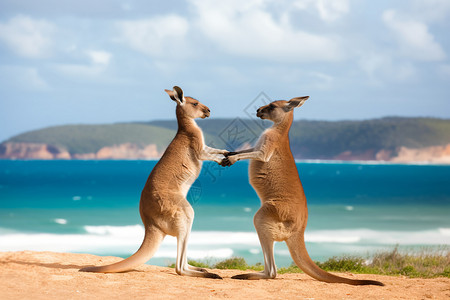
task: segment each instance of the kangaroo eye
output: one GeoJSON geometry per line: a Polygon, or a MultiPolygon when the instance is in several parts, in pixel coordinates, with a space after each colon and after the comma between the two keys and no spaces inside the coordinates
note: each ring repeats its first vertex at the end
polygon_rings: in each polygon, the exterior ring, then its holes
{"type": "Polygon", "coordinates": [[[276,107],[272,104],[270,104],[269,107],[269,109],[274,109],[276,107]]]}
{"type": "Polygon", "coordinates": [[[198,103],[193,103],[194,106],[198,106],[198,103]]]}

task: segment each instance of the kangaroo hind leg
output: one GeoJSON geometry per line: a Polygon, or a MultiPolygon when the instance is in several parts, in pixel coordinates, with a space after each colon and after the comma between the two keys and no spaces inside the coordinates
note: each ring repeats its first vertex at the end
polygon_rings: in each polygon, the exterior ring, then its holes
{"type": "MultiPolygon", "coordinates": [[[[208,271],[204,268],[190,265],[186,260],[185,265],[186,265],[188,269],[192,270],[197,271],[208,273],[208,271]]],[[[187,261],[187,256],[186,259],[187,261]]]]}
{"type": "Polygon", "coordinates": [[[271,233],[271,231],[266,228],[268,224],[270,217],[266,217],[267,211],[260,209],[256,214],[254,218],[254,224],[258,234],[264,257],[265,266],[262,272],[242,274],[232,276],[232,279],[250,280],[267,279],[272,279],[276,277],[277,273],[274,256],[274,239],[271,233]]]}
{"type": "Polygon", "coordinates": [[[271,237],[263,236],[259,236],[260,241],[264,257],[265,266],[263,271],[260,272],[241,274],[230,277],[233,279],[249,280],[268,279],[272,279],[276,277],[277,273],[274,257],[274,253],[273,249],[274,245],[274,241],[271,237]]]}
{"type": "Polygon", "coordinates": [[[187,261],[187,245],[191,229],[192,224],[192,220],[187,220],[185,224],[186,226],[180,232],[177,237],[177,253],[176,270],[177,274],[195,277],[201,277],[217,279],[223,279],[219,275],[212,273],[208,272],[204,269],[192,266],[189,265],[187,261]]]}

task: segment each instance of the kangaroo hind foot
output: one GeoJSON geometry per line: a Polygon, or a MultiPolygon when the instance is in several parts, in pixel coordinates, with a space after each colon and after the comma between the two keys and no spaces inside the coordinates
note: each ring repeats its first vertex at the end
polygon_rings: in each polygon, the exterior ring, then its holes
{"type": "Polygon", "coordinates": [[[217,279],[223,279],[222,277],[214,273],[210,273],[205,269],[189,265],[187,261],[187,243],[189,238],[190,230],[192,223],[192,219],[188,219],[186,222],[186,228],[189,228],[189,230],[182,231],[177,238],[177,259],[175,267],[177,274],[182,275],[194,277],[199,277],[217,279]]]}
{"type": "MultiPolygon", "coordinates": [[[[277,275],[277,273],[274,256],[274,240],[272,236],[264,230],[261,230],[261,227],[256,224],[258,219],[255,217],[255,223],[260,242],[264,256],[265,267],[263,271],[259,272],[243,274],[236,275],[231,277],[232,279],[247,280],[272,279],[274,279],[277,275]]],[[[260,212],[256,214],[261,214],[260,212]]]]}

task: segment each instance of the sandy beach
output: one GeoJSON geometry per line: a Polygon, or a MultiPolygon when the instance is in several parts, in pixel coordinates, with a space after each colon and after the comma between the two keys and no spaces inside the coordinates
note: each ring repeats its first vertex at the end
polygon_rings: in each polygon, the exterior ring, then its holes
{"type": "Polygon", "coordinates": [[[365,275],[345,273],[340,275],[352,278],[380,280],[387,286],[353,286],[342,284],[330,284],[317,281],[304,274],[289,274],[279,275],[275,280],[246,281],[232,280],[231,276],[242,273],[238,270],[211,270],[225,278],[220,280],[186,277],[177,275],[172,268],[144,265],[128,273],[110,274],[82,273],[77,270],[83,266],[106,264],[122,260],[116,257],[104,257],[82,254],[26,251],[22,252],[0,252],[0,299],[194,299],[220,298],[237,299],[392,299],[450,299],[450,278],[420,279],[410,279],[402,276],[398,277],[375,275],[365,275]]]}

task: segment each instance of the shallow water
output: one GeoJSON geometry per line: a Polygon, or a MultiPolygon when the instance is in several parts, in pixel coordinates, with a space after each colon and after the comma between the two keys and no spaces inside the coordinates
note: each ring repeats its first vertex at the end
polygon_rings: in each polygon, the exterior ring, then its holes
{"type": "MultiPolygon", "coordinates": [[[[127,257],[136,251],[142,241],[143,231],[138,211],[139,195],[156,161],[6,161],[0,161],[0,251],[32,250],[76,252],[127,257]]],[[[332,256],[344,254],[364,255],[380,249],[391,249],[396,246],[414,248],[422,246],[433,247],[450,244],[450,166],[372,164],[316,162],[298,162],[297,166],[308,200],[309,218],[306,236],[308,250],[313,260],[324,260],[332,256]]],[[[248,182],[248,162],[240,162],[230,168],[222,168],[214,163],[206,162],[200,176],[192,187],[188,197],[196,213],[188,248],[188,257],[195,259],[206,259],[212,261],[233,256],[242,256],[250,263],[263,262],[262,254],[252,219],[259,206],[259,200],[248,182]]],[[[167,236],[154,258],[148,263],[162,265],[173,262],[176,256],[176,239],[167,236]]],[[[275,248],[277,266],[288,266],[292,261],[284,243],[276,243],[275,248]]]]}

